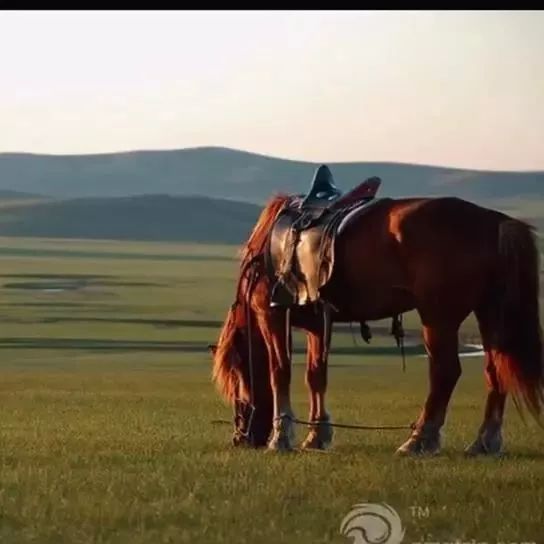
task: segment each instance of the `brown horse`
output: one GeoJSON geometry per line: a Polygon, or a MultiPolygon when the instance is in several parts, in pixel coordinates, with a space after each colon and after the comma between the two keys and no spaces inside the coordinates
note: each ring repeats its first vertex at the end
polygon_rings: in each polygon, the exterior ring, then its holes
{"type": "MultiPolygon", "coordinates": [[[[449,401],[461,373],[458,351],[458,331],[461,324],[472,311],[476,315],[485,352],[485,372],[488,388],[484,419],[475,441],[467,450],[472,454],[498,453],[502,447],[502,426],[506,397],[509,392],[519,407],[525,406],[538,421],[544,399],[543,357],[539,309],[539,255],[533,229],[524,222],[459,198],[428,198],[383,199],[375,204],[371,212],[354,219],[336,239],[334,275],[320,293],[322,300],[338,309],[332,320],[362,322],[382,319],[415,309],[420,315],[429,363],[430,391],[411,436],[397,451],[401,454],[437,453],[440,448],[440,430],[444,423],[449,401]]],[[[277,196],[265,207],[244,249],[235,305],[229,312],[216,349],[213,376],[221,392],[231,401],[237,400],[252,405],[251,442],[260,444],[271,429],[269,416],[273,411],[273,433],[268,446],[274,449],[292,448],[293,414],[290,403],[290,324],[307,329],[309,347],[307,377],[311,400],[310,419],[317,422],[327,419],[324,402],[327,375],[326,356],[330,339],[323,336],[323,322],[311,308],[294,307],[289,310],[269,307],[271,288],[275,279],[268,276],[264,263],[268,234],[281,210],[291,199],[287,196],[277,196]]],[[[307,445],[325,446],[330,434],[326,425],[315,425],[306,441],[307,445]]],[[[238,415],[248,426],[250,413],[238,411],[238,415]]]]}
{"type": "MultiPolygon", "coordinates": [[[[281,195],[271,201],[264,209],[242,251],[240,274],[234,303],[229,310],[217,343],[212,349],[214,359],[213,378],[220,392],[234,407],[234,419],[235,427],[233,441],[235,445],[246,443],[255,446],[266,445],[272,428],[273,414],[278,411],[277,395],[273,394],[272,380],[277,378],[286,382],[281,388],[289,387],[291,370],[291,335],[289,325],[305,330],[307,336],[307,358],[306,381],[310,395],[309,420],[313,422],[303,447],[326,448],[332,440],[332,428],[325,424],[330,417],[325,408],[325,395],[327,383],[327,362],[326,351],[330,342],[330,335],[325,334],[325,324],[319,314],[309,307],[293,308],[288,322],[286,312],[279,309],[270,309],[271,282],[265,271],[264,253],[269,227],[289,197],[281,195]],[[270,318],[279,320],[271,328],[270,318]]],[[[294,439],[290,433],[289,444],[294,439]]]]}

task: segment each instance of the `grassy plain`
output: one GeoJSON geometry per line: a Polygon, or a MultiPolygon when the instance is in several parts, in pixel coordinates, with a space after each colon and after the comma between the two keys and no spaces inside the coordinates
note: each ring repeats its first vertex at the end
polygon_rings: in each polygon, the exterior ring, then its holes
{"type": "MultiPolygon", "coordinates": [[[[474,437],[482,417],[484,394],[481,357],[463,359],[464,373],[453,398],[444,435],[444,451],[438,458],[417,460],[394,458],[393,451],[406,438],[406,431],[372,432],[337,430],[333,448],[327,453],[278,454],[262,451],[236,450],[229,446],[231,428],[211,425],[212,418],[230,418],[230,412],[210,385],[210,361],[205,345],[215,340],[221,320],[233,294],[236,263],[233,247],[0,238],[0,542],[5,543],[255,543],[290,543],[349,542],[339,531],[340,523],[356,502],[386,502],[398,511],[406,532],[404,542],[544,542],[544,434],[530,420],[525,426],[511,404],[508,408],[505,437],[508,453],[503,459],[464,459],[462,449],[474,437]]],[[[426,363],[419,348],[412,348],[404,374],[391,338],[378,338],[370,347],[344,333],[335,335],[330,374],[329,407],[336,421],[394,425],[410,423],[417,415],[427,390],[426,363]]],[[[303,381],[303,353],[296,352],[293,383],[296,414],[304,417],[308,406],[303,381]]],[[[409,316],[408,327],[417,327],[417,316],[409,316]]],[[[297,438],[302,439],[306,430],[300,427],[297,438]]]]}

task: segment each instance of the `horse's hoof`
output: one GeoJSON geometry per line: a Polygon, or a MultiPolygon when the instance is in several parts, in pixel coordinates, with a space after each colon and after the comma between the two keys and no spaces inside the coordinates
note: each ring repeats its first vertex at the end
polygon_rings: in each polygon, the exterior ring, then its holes
{"type": "Polygon", "coordinates": [[[247,439],[237,436],[233,436],[231,442],[234,447],[243,447],[248,446],[248,442],[247,439]]]}
{"type": "Polygon", "coordinates": [[[287,451],[291,451],[294,449],[291,442],[287,436],[282,436],[278,435],[273,437],[268,444],[268,449],[272,451],[277,451],[282,452],[287,451]]]}
{"type": "Polygon", "coordinates": [[[302,449],[311,449],[326,450],[331,446],[333,437],[333,428],[330,424],[330,415],[326,414],[325,416],[310,425],[308,434],[302,445],[302,449]]]}
{"type": "Polygon", "coordinates": [[[310,449],[317,450],[326,450],[330,448],[332,442],[327,442],[322,440],[318,437],[314,435],[308,435],[301,445],[301,449],[310,450],[310,449]]]}
{"type": "Polygon", "coordinates": [[[412,436],[396,450],[396,456],[410,456],[414,457],[421,456],[435,456],[439,454],[441,449],[440,444],[440,438],[425,438],[421,436],[412,436]]]}
{"type": "Polygon", "coordinates": [[[494,456],[499,457],[504,454],[502,447],[502,438],[500,434],[496,434],[491,437],[486,437],[480,434],[474,442],[465,449],[465,454],[467,457],[486,456],[494,456]]]}
{"type": "Polygon", "coordinates": [[[303,442],[301,446],[302,449],[312,449],[325,450],[330,448],[332,441],[332,436],[330,437],[320,436],[318,431],[311,430],[303,442]]]}
{"type": "Polygon", "coordinates": [[[294,449],[295,437],[295,430],[292,421],[294,418],[293,414],[283,414],[276,418],[274,422],[273,434],[268,444],[268,449],[276,451],[290,451],[294,449]]]}

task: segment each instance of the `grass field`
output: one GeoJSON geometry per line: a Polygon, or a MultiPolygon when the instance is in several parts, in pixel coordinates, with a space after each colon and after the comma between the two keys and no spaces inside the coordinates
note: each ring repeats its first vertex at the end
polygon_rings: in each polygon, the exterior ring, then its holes
{"type": "MultiPolygon", "coordinates": [[[[368,432],[337,429],[333,448],[325,453],[297,452],[289,454],[234,449],[229,445],[231,428],[210,424],[213,418],[230,418],[231,414],[210,384],[210,359],[205,346],[216,339],[220,322],[234,293],[235,249],[227,247],[52,240],[0,239],[0,323],[0,543],[15,543],[290,543],[349,542],[339,531],[341,521],[356,502],[386,502],[397,510],[406,531],[403,542],[544,542],[544,432],[530,421],[525,425],[509,403],[505,433],[507,455],[501,459],[465,459],[461,451],[474,437],[482,416],[484,397],[482,362],[478,357],[463,359],[464,374],[454,396],[444,434],[444,451],[437,459],[398,459],[392,454],[406,437],[406,431],[368,432]]],[[[411,349],[405,374],[391,338],[378,338],[369,348],[345,333],[335,335],[330,374],[329,407],[336,421],[375,424],[409,424],[417,415],[427,390],[426,363],[419,348],[411,349]]],[[[307,406],[303,377],[303,355],[299,350],[295,357],[293,384],[296,414],[305,418],[307,406]]],[[[408,326],[417,327],[417,318],[410,315],[408,326]]],[[[300,426],[297,437],[302,440],[306,430],[300,426]]]]}

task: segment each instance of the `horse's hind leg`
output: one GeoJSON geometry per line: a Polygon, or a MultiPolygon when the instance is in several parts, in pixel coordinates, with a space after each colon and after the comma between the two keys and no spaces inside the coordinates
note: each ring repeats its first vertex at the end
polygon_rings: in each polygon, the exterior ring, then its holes
{"type": "Polygon", "coordinates": [[[476,439],[466,450],[467,455],[496,455],[502,453],[502,425],[506,398],[506,394],[500,392],[497,379],[495,365],[494,365],[491,352],[486,351],[486,366],[485,370],[486,378],[489,390],[484,415],[484,420],[480,428],[476,439]]]}
{"type": "Polygon", "coordinates": [[[327,449],[331,444],[333,436],[332,428],[329,423],[330,417],[325,407],[325,397],[327,385],[327,356],[324,352],[325,342],[327,349],[330,342],[330,338],[324,338],[324,330],[319,330],[307,333],[307,356],[306,383],[309,390],[310,402],[309,421],[311,421],[310,429],[307,436],[302,445],[303,448],[322,449],[327,449]]]}
{"type": "Polygon", "coordinates": [[[397,454],[402,455],[435,454],[440,451],[440,430],[444,423],[449,402],[454,389],[461,374],[461,368],[458,356],[458,326],[425,326],[423,330],[424,339],[429,361],[430,391],[423,409],[417,422],[416,427],[409,439],[397,449],[397,454]]]}
{"type": "Polygon", "coordinates": [[[485,315],[481,312],[476,312],[480,328],[481,335],[485,353],[485,373],[488,390],[483,422],[478,432],[477,438],[466,450],[467,455],[496,455],[502,453],[502,427],[506,398],[506,394],[501,392],[497,376],[496,367],[493,358],[493,352],[489,343],[490,331],[489,325],[485,315]]]}

